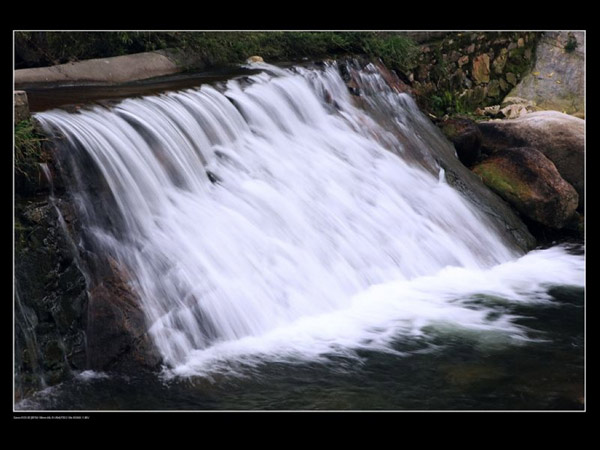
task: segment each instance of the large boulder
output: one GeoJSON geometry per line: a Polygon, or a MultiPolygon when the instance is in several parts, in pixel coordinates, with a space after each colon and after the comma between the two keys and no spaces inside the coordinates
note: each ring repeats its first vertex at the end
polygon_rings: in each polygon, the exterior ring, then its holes
{"type": "Polygon", "coordinates": [[[524,216],[545,226],[556,229],[560,229],[567,225],[574,215],[578,204],[578,195],[574,188],[562,178],[553,163],[540,152],[533,148],[525,147],[509,148],[497,152],[473,168],[473,172],[480,176],[485,184],[509,203],[524,216]]]}
{"type": "Polygon", "coordinates": [[[556,110],[584,118],[584,70],[585,44],[583,32],[545,32],[537,45],[535,65],[533,69],[508,95],[519,97],[535,102],[537,107],[546,110],[556,110]]]}
{"type": "Polygon", "coordinates": [[[554,163],[562,178],[572,185],[579,195],[579,209],[583,211],[584,197],[584,153],[585,121],[575,117],[555,111],[541,111],[528,114],[513,120],[503,120],[483,122],[479,122],[478,126],[482,134],[482,151],[490,154],[505,149],[515,147],[533,147],[541,152],[554,163]]]}

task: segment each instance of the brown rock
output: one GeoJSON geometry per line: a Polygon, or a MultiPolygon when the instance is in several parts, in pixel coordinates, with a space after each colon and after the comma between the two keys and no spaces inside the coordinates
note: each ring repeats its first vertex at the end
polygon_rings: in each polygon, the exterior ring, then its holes
{"type": "Polygon", "coordinates": [[[486,83],[490,82],[490,59],[488,55],[484,53],[474,58],[472,68],[472,76],[477,84],[486,83]]]}
{"type": "Polygon", "coordinates": [[[575,188],[579,196],[579,209],[583,211],[584,193],[584,142],[585,136],[584,129],[585,121],[575,117],[555,111],[540,111],[526,114],[522,117],[512,120],[491,121],[477,123],[482,135],[482,151],[490,153],[512,147],[532,147],[537,149],[553,162],[562,177],[575,188]]]}
{"type": "Polygon", "coordinates": [[[391,71],[379,60],[375,65],[386,82],[392,89],[400,93],[406,93],[414,95],[412,88],[400,79],[395,72],[391,71]]]}
{"type": "Polygon", "coordinates": [[[497,152],[473,168],[474,172],[479,175],[487,186],[507,201],[524,216],[545,226],[557,229],[563,228],[575,214],[578,202],[578,195],[574,188],[562,178],[553,163],[540,152],[533,148],[527,147],[509,148],[497,152]]]}
{"type": "Polygon", "coordinates": [[[469,61],[469,57],[468,55],[464,55],[458,59],[458,64],[459,68],[468,63],[469,61]]]}
{"type": "Polygon", "coordinates": [[[110,260],[108,265],[109,275],[104,277],[99,283],[90,290],[89,297],[87,334],[88,364],[91,369],[102,370],[140,366],[154,369],[160,362],[160,357],[147,332],[146,320],[137,297],[127,284],[127,273],[115,260],[110,260]]]}

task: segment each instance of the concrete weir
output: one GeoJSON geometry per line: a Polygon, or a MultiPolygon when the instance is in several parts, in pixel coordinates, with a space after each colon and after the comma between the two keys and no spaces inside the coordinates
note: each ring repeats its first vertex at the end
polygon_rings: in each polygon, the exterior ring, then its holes
{"type": "Polygon", "coordinates": [[[244,65],[225,65],[217,66],[196,53],[174,49],[163,50],[99,59],[94,59],[47,67],[14,70],[14,83],[15,95],[26,95],[29,113],[34,113],[58,107],[64,107],[106,100],[115,100],[135,96],[155,94],[171,90],[183,89],[221,80],[226,80],[232,77],[256,73],[259,69],[254,69],[244,65]]]}
{"type": "Polygon", "coordinates": [[[171,50],[162,50],[142,53],[74,62],[48,67],[21,69],[14,72],[15,89],[22,89],[32,85],[49,84],[64,85],[78,83],[120,83],[174,74],[185,70],[189,65],[181,62],[177,51],[171,50]]]}

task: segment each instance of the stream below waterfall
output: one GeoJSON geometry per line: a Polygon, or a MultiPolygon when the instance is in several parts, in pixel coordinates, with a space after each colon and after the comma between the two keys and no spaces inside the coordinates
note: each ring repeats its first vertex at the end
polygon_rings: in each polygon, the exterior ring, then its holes
{"type": "Polygon", "coordinates": [[[583,289],[563,287],[553,289],[551,303],[509,306],[498,303],[494,309],[500,314],[511,313],[522,317],[516,322],[529,329],[530,342],[511,343],[505,338],[449,329],[429,329],[424,336],[407,339],[398,338],[389,345],[394,351],[357,350],[353,356],[334,355],[317,361],[288,359],[255,361],[250,365],[238,360],[229,374],[216,372],[184,379],[168,378],[152,373],[127,374],[82,372],[69,381],[42,391],[17,405],[17,410],[113,411],[134,410],[337,410],[426,410],[582,410],[584,405],[583,289]]]}

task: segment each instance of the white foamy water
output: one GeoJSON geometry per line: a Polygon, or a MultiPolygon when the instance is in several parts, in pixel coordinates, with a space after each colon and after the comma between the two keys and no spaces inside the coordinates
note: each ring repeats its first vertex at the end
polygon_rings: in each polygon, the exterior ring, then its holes
{"type": "Polygon", "coordinates": [[[192,351],[185,363],[172,370],[169,374],[188,376],[198,374],[209,375],[216,371],[242,375],[247,367],[266,361],[278,360],[287,362],[325,360],[333,355],[356,358],[356,350],[370,350],[401,354],[392,348],[395,341],[427,337],[426,328],[439,331],[468,332],[472,340],[485,340],[505,345],[530,340],[525,329],[512,323],[517,317],[506,314],[489,314],[498,310],[495,303],[550,304],[554,302],[547,292],[549,287],[555,285],[583,286],[583,266],[581,256],[569,254],[563,246],[533,251],[522,257],[487,269],[471,269],[453,266],[446,267],[434,275],[417,277],[411,280],[399,280],[374,285],[352,296],[345,308],[328,313],[302,318],[289,325],[277,328],[260,336],[250,336],[237,340],[220,342],[206,349],[192,351]],[[487,298],[487,304],[473,305],[472,299],[487,298]]]}
{"type": "Polygon", "coordinates": [[[83,381],[87,381],[101,379],[109,378],[110,377],[107,373],[90,370],[80,371],[75,377],[75,378],[83,381]]]}
{"type": "MultiPolygon", "coordinates": [[[[69,157],[91,159],[113,199],[104,207],[84,189],[89,174],[84,167],[73,170],[81,185],[75,193],[84,211],[85,224],[99,246],[125,266],[146,313],[152,338],[174,374],[200,374],[228,359],[252,355],[311,358],[333,351],[366,347],[386,350],[392,337],[420,334],[425,326],[442,322],[480,331],[501,331],[517,338],[524,336],[507,315],[490,320],[485,309],[472,309],[461,301],[469,295],[486,293],[517,301],[543,301],[547,284],[583,284],[583,259],[558,248],[521,256],[502,240],[471,204],[445,182],[441,167],[436,175],[402,158],[403,146],[360,109],[356,107],[334,65],[322,70],[274,70],[216,87],[209,86],[157,96],[126,100],[111,109],[96,107],[73,114],[58,109],[35,115],[46,129],[60,132],[71,144],[69,157]]],[[[408,97],[402,101],[415,107],[408,97]]]]}

